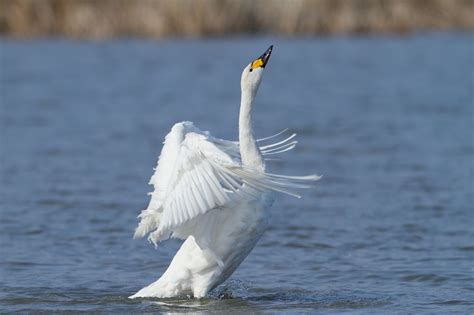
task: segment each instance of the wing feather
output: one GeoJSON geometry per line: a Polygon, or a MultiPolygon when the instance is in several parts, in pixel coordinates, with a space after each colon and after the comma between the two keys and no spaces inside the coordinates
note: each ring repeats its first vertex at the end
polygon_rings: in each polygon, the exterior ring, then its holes
{"type": "Polygon", "coordinates": [[[196,173],[199,184],[199,187],[202,189],[203,193],[203,198],[205,202],[207,210],[213,207],[212,203],[209,201],[212,200],[212,194],[209,187],[206,182],[204,178],[204,174],[200,173],[196,173]]]}
{"type": "Polygon", "coordinates": [[[296,137],[296,133],[294,133],[285,139],[279,142],[268,145],[262,146],[261,145],[260,150],[264,151],[264,150],[281,145],[286,143],[295,137],[296,137]]]}
{"type": "Polygon", "coordinates": [[[192,184],[192,185],[191,189],[194,197],[200,209],[207,209],[208,207],[205,202],[203,198],[204,194],[197,179],[197,174],[193,174],[193,176],[191,176],[192,184]]]}

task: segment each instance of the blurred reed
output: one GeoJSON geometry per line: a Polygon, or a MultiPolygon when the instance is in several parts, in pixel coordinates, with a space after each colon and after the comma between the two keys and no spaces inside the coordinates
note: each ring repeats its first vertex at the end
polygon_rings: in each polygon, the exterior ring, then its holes
{"type": "Polygon", "coordinates": [[[243,34],[266,33],[289,35],[376,33],[401,33],[419,30],[474,30],[474,0],[173,0],[4,0],[0,0],[0,35],[16,37],[59,36],[97,39],[115,37],[151,37],[155,38],[185,36],[191,37],[222,36],[230,34],[243,34]]]}

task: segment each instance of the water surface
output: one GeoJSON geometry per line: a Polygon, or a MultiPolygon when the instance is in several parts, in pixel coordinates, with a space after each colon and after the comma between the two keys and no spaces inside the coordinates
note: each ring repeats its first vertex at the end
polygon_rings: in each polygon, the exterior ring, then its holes
{"type": "Polygon", "coordinates": [[[85,42],[61,40],[1,41],[1,90],[0,311],[66,311],[143,313],[152,312],[248,312],[398,313],[469,313],[474,311],[474,224],[473,57],[472,36],[467,34],[422,34],[406,37],[295,39],[267,38],[199,41],[190,40],[85,42]],[[300,200],[281,195],[274,204],[270,228],[253,251],[228,282],[217,289],[206,299],[130,300],[126,298],[160,276],[181,243],[175,239],[161,244],[156,250],[144,240],[131,240],[138,213],[148,204],[149,180],[165,135],[175,121],[190,120],[221,138],[236,139],[240,72],[244,65],[271,45],[275,45],[255,106],[255,130],[258,136],[266,136],[287,127],[298,133],[299,146],[270,165],[271,171],[287,174],[319,173],[324,176],[315,189],[303,192],[300,200]]]}

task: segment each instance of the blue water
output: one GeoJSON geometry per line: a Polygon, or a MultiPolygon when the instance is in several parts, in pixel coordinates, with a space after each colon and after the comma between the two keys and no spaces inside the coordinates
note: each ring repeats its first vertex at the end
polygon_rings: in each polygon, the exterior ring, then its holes
{"type": "Polygon", "coordinates": [[[0,254],[0,311],[62,312],[73,311],[122,313],[179,312],[272,313],[276,312],[371,313],[474,313],[474,159],[473,34],[418,34],[403,37],[317,38],[297,39],[267,38],[216,40],[172,40],[156,41],[124,40],[97,42],[58,40],[13,41],[1,39],[0,254]],[[164,137],[174,122],[188,120],[222,138],[236,139],[240,74],[243,66],[271,45],[275,45],[255,107],[255,130],[258,136],[266,136],[287,127],[298,133],[298,147],[270,165],[271,171],[287,174],[319,173],[324,176],[315,189],[302,192],[302,200],[280,195],[273,207],[270,228],[230,280],[215,290],[208,299],[130,300],[126,297],[160,277],[181,242],[169,240],[155,249],[144,240],[131,240],[138,213],[148,204],[149,180],[164,137]]]}

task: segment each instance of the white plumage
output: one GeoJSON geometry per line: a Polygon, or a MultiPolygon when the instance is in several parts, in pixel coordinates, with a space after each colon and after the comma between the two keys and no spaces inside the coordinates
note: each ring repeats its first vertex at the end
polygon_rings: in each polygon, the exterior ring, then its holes
{"type": "Polygon", "coordinates": [[[264,54],[255,60],[244,69],[241,80],[242,96],[239,123],[239,142],[228,141],[213,137],[207,132],[201,131],[190,122],[183,122],[175,124],[166,138],[155,172],[150,181],[154,188],[148,208],[139,215],[140,222],[135,232],[134,238],[146,236],[150,232],[148,239],[155,244],[170,237],[180,238],[185,240],[165,273],[155,282],[130,297],[169,297],[192,293],[197,298],[204,297],[208,292],[228,278],[253,248],[264,231],[268,222],[268,210],[273,200],[271,192],[281,192],[296,196],[294,189],[310,187],[311,182],[321,178],[315,175],[305,176],[287,176],[272,174],[265,172],[264,156],[282,153],[292,149],[297,142],[293,140],[295,133],[273,144],[258,146],[258,142],[264,142],[281,135],[284,131],[274,136],[258,140],[254,138],[251,126],[251,108],[266,64],[272,51],[272,46],[264,54]]]}

